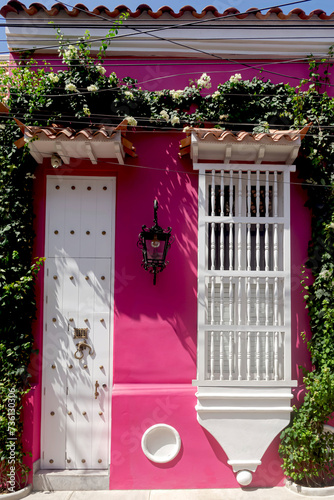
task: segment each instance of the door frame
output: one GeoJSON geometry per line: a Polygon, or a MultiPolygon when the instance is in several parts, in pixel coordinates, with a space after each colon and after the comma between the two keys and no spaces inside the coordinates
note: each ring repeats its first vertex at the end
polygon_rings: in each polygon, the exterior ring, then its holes
{"type": "MultiPolygon", "coordinates": [[[[48,181],[56,177],[60,184],[63,180],[79,180],[96,179],[100,180],[104,179],[111,183],[111,188],[112,204],[110,217],[111,225],[113,229],[111,236],[110,291],[110,305],[109,328],[109,378],[108,385],[111,389],[109,395],[108,406],[109,404],[108,434],[107,438],[109,443],[108,450],[108,469],[110,468],[111,454],[112,399],[113,375],[113,358],[114,336],[114,299],[115,277],[115,233],[116,211],[116,176],[102,176],[83,175],[74,176],[72,175],[56,175],[47,175],[45,185],[45,211],[44,215],[45,219],[44,252],[46,259],[45,261],[44,272],[43,303],[42,340],[42,366],[41,389],[41,419],[40,436],[41,440],[40,455],[41,469],[50,469],[50,467],[45,465],[43,456],[45,440],[45,434],[47,431],[45,423],[45,400],[44,396],[45,392],[44,381],[46,378],[45,373],[47,361],[44,358],[44,351],[46,332],[47,305],[46,298],[48,290],[46,285],[47,281],[47,263],[49,251],[48,245],[49,225],[48,181]]],[[[64,470],[67,468],[64,463],[64,470]]],[[[63,470],[63,469],[53,469],[56,470],[63,470]]]]}

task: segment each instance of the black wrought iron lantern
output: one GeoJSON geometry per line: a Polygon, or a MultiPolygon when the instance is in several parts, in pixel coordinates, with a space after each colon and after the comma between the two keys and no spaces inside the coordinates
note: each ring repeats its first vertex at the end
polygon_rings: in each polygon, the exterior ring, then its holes
{"type": "Polygon", "coordinates": [[[171,245],[172,241],[171,232],[172,228],[170,226],[166,229],[161,228],[158,224],[157,215],[158,205],[158,201],[154,199],[154,224],[150,229],[145,225],[142,226],[142,230],[139,235],[139,239],[137,243],[138,247],[142,249],[143,257],[142,266],[154,275],[153,282],[154,286],[156,283],[156,275],[164,269],[168,263],[166,260],[167,253],[171,245]]]}

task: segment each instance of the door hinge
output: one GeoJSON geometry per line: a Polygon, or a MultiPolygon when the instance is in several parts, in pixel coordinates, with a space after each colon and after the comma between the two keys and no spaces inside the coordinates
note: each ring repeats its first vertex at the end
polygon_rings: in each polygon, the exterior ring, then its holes
{"type": "Polygon", "coordinates": [[[47,322],[45,325],[45,331],[47,331],[47,322]]]}
{"type": "Polygon", "coordinates": [[[44,397],[46,393],[46,388],[44,386],[44,397]]]}
{"type": "Polygon", "coordinates": [[[44,450],[42,453],[42,457],[44,460],[44,450]]]}
{"type": "Polygon", "coordinates": [[[46,305],[48,302],[48,296],[46,296],[46,305]]]}
{"type": "Polygon", "coordinates": [[[68,395],[68,387],[66,387],[66,395],[68,395]]]}
{"type": "Polygon", "coordinates": [[[49,276],[49,269],[47,267],[46,274],[47,272],[47,276],[49,276]]]}

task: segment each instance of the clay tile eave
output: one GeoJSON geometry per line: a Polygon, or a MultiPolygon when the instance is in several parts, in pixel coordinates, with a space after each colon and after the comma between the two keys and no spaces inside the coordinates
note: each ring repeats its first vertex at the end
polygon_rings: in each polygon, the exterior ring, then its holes
{"type": "Polygon", "coordinates": [[[177,17],[181,17],[184,13],[189,12],[193,15],[192,16],[196,18],[197,19],[199,19],[205,16],[205,14],[207,13],[203,12],[198,13],[195,8],[190,5],[187,5],[181,8],[180,9],[178,14],[176,14],[177,17]]]}
{"type": "Polygon", "coordinates": [[[167,5],[165,5],[154,12],[150,6],[146,4],[140,4],[134,12],[125,5],[119,5],[112,10],[103,5],[101,5],[90,10],[86,5],[79,3],[69,9],[66,5],[60,2],[54,3],[51,7],[47,7],[41,3],[36,2],[27,7],[18,0],[9,0],[9,2],[0,9],[0,13],[5,19],[8,14],[19,14],[23,12],[29,16],[33,16],[42,11],[47,15],[51,17],[56,16],[62,11],[71,18],[77,17],[83,11],[89,16],[93,16],[96,14],[104,13],[111,18],[115,18],[122,12],[128,12],[131,18],[136,18],[145,13],[153,19],[159,19],[164,13],[174,18],[180,18],[186,13],[190,13],[195,19],[201,19],[206,16],[210,16],[222,18],[227,16],[234,15],[237,19],[242,20],[252,17],[258,20],[265,20],[274,15],[280,20],[289,20],[294,16],[298,16],[300,20],[307,21],[314,17],[324,21],[334,19],[334,11],[329,16],[321,9],[315,9],[310,14],[306,14],[301,8],[295,8],[285,15],[279,7],[273,7],[264,13],[260,12],[257,8],[253,7],[242,13],[238,9],[231,7],[220,13],[214,5],[208,5],[200,12],[190,5],[186,5],[177,12],[167,5]]]}
{"type": "Polygon", "coordinates": [[[210,12],[211,13],[216,17],[221,17],[221,15],[216,7],[212,5],[208,5],[201,11],[203,12],[207,13],[206,14],[210,12]]]}
{"type": "Polygon", "coordinates": [[[1,8],[0,12],[3,17],[7,17],[5,16],[9,13],[15,13],[17,14],[25,10],[25,6],[20,2],[16,0],[11,0],[5,5],[1,8]]]}
{"type": "Polygon", "coordinates": [[[333,12],[329,15],[325,14],[327,13],[320,9],[316,9],[318,10],[315,10],[310,13],[310,17],[312,17],[314,15],[318,16],[320,19],[324,20],[328,20],[333,18],[334,16],[334,12],[333,12]]]}

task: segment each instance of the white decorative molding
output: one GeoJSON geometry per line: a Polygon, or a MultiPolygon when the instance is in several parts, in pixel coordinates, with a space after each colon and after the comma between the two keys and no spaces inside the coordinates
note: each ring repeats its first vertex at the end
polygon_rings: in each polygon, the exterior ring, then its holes
{"type": "Polygon", "coordinates": [[[190,155],[194,164],[200,162],[211,161],[222,162],[225,164],[240,162],[254,162],[254,164],[265,164],[269,162],[282,163],[291,165],[297,156],[301,142],[300,138],[296,133],[293,138],[286,133],[284,137],[282,132],[278,140],[269,134],[258,134],[254,136],[250,134],[244,133],[241,137],[235,136],[230,133],[212,129],[195,129],[191,131],[191,144],[190,155]]]}
{"type": "Polygon", "coordinates": [[[58,135],[57,140],[53,137],[48,137],[43,131],[37,136],[37,140],[31,141],[30,136],[25,134],[25,139],[32,155],[37,163],[42,163],[45,158],[51,158],[52,154],[57,153],[61,158],[65,165],[70,164],[70,158],[85,159],[89,159],[92,163],[96,165],[99,159],[107,159],[111,160],[115,159],[119,164],[124,164],[124,158],[125,154],[122,142],[121,130],[112,130],[110,137],[102,137],[101,133],[98,137],[90,136],[89,140],[84,134],[73,135],[69,138],[64,134],[58,135]]]}
{"type": "Polygon", "coordinates": [[[283,428],[288,425],[292,409],[290,405],[292,395],[290,389],[285,387],[254,387],[242,386],[230,388],[226,387],[198,387],[197,396],[198,403],[196,406],[198,422],[216,439],[228,456],[228,464],[231,465],[239,483],[244,486],[251,483],[253,473],[261,463],[261,458],[273,440],[283,428]]]}
{"type": "Polygon", "coordinates": [[[148,459],[156,463],[167,463],[174,459],[179,453],[181,446],[181,440],[179,434],[175,428],[166,424],[156,424],[147,429],[143,435],[142,438],[141,444],[143,452],[148,459]]]}
{"type": "MultiPolygon", "coordinates": [[[[166,13],[155,20],[144,11],[139,17],[128,17],[125,24],[118,27],[119,33],[113,39],[112,47],[107,51],[113,56],[147,57],[154,58],[184,57],[196,59],[212,59],[212,55],[224,57],[255,59],[292,59],[298,57],[304,57],[311,53],[316,57],[326,57],[328,52],[329,40],[334,38],[334,19],[323,20],[315,16],[310,19],[302,19],[296,14],[282,20],[274,13],[265,19],[257,19],[256,15],[248,14],[243,20],[236,16],[216,18],[209,13],[205,19],[194,19],[191,13],[185,13],[179,18],[175,18],[166,13]],[[152,39],[152,31],[156,37],[152,39]]],[[[32,16],[23,11],[17,13],[9,11],[6,15],[6,34],[9,50],[30,50],[41,47],[37,52],[57,52],[56,32],[52,26],[48,28],[46,24],[50,19],[49,15],[41,10],[32,16]],[[38,27],[41,22],[46,23],[42,30],[38,27]]],[[[105,29],[101,23],[101,19],[93,17],[90,13],[81,13],[75,18],[63,12],[59,12],[53,19],[54,23],[59,26],[65,38],[75,42],[82,34],[84,28],[90,31],[93,50],[98,50],[101,38],[107,35],[110,25],[110,18],[106,17],[105,29]]]]}

